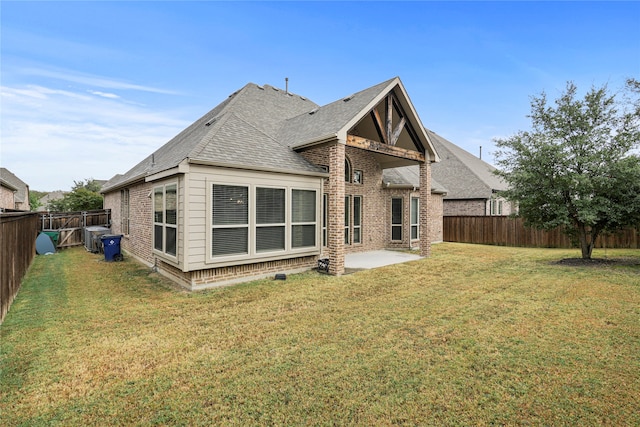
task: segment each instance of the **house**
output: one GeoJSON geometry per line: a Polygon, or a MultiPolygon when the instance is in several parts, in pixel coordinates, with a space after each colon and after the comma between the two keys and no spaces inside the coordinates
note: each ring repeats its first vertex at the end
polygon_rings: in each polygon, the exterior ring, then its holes
{"type": "Polygon", "coordinates": [[[40,212],[44,212],[50,210],[49,204],[54,201],[62,200],[68,192],[59,190],[51,192],[49,192],[39,199],[40,206],[36,210],[40,212]]]}
{"type": "Polygon", "coordinates": [[[126,173],[115,176],[103,186],[104,204],[112,213],[112,232],[122,234],[121,246],[126,253],[150,265],[190,290],[235,283],[269,275],[302,271],[318,266],[318,260],[328,260],[328,273],[343,275],[345,254],[388,248],[418,247],[422,256],[429,256],[433,224],[441,223],[443,214],[432,207],[443,192],[432,192],[431,164],[438,161],[438,156],[400,79],[396,77],[323,106],[319,106],[306,98],[269,85],[248,84],[230,96],[126,173]],[[418,181],[409,186],[387,186],[383,179],[384,170],[413,165],[418,172],[418,181]]]}
{"type": "Polygon", "coordinates": [[[0,209],[18,210],[25,211],[30,211],[29,192],[29,186],[6,168],[0,168],[0,209]]]}
{"type": "Polygon", "coordinates": [[[472,216],[509,215],[515,211],[513,205],[500,196],[500,192],[507,189],[507,184],[499,177],[493,173],[495,167],[459,147],[451,142],[431,131],[426,130],[440,158],[440,162],[432,166],[432,177],[447,190],[443,203],[443,216],[472,216]]]}

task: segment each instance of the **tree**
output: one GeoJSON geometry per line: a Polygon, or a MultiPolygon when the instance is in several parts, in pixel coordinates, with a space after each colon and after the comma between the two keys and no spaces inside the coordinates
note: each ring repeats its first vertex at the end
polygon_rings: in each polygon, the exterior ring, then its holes
{"type": "Polygon", "coordinates": [[[640,103],[637,98],[640,88],[637,81],[629,79],[624,97],[608,94],[607,86],[592,88],[582,99],[578,99],[576,85],[567,82],[566,90],[555,102],[555,106],[550,106],[544,92],[538,97],[532,97],[531,110],[532,130],[519,132],[507,138],[495,140],[498,150],[496,157],[499,169],[496,173],[506,181],[510,188],[503,194],[506,198],[517,203],[519,212],[527,225],[546,230],[560,227],[580,246],[583,259],[590,259],[596,239],[601,234],[640,224],[640,156],[633,151],[640,146],[640,103]]]}
{"type": "Polygon", "coordinates": [[[103,197],[99,192],[101,187],[99,183],[93,179],[88,179],[84,181],[74,181],[74,185],[71,192],[66,194],[62,199],[49,202],[48,208],[52,211],[82,211],[102,209],[103,205],[103,197]]]}

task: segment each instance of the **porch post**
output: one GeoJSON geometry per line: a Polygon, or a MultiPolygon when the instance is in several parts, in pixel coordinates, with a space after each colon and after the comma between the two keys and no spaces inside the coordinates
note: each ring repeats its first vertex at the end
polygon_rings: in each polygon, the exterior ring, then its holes
{"type": "Polygon", "coordinates": [[[344,208],[345,186],[344,178],[345,170],[345,144],[338,141],[328,147],[329,151],[329,175],[327,192],[328,196],[328,236],[327,247],[329,258],[329,273],[333,275],[339,276],[344,273],[344,257],[345,253],[344,242],[344,208]]]}
{"type": "Polygon", "coordinates": [[[431,239],[432,235],[431,230],[431,220],[430,216],[431,202],[431,163],[427,155],[427,159],[423,162],[421,162],[419,167],[420,175],[420,212],[419,216],[420,244],[420,255],[424,257],[429,257],[431,248],[431,239]]]}

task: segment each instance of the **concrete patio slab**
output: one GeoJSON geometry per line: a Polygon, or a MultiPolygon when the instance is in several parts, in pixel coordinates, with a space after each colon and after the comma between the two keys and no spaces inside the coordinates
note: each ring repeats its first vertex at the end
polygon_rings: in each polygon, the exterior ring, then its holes
{"type": "Polygon", "coordinates": [[[345,255],[345,269],[353,270],[374,268],[421,259],[422,257],[418,255],[405,252],[386,250],[380,250],[376,251],[349,254],[345,255]]]}

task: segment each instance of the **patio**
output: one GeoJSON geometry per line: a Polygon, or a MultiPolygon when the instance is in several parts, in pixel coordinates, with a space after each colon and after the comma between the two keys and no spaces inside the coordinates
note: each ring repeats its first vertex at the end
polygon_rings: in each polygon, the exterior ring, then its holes
{"type": "Polygon", "coordinates": [[[373,251],[349,254],[345,255],[345,268],[347,272],[374,268],[421,259],[422,257],[416,254],[398,251],[386,250],[376,250],[378,251],[373,251]]]}

